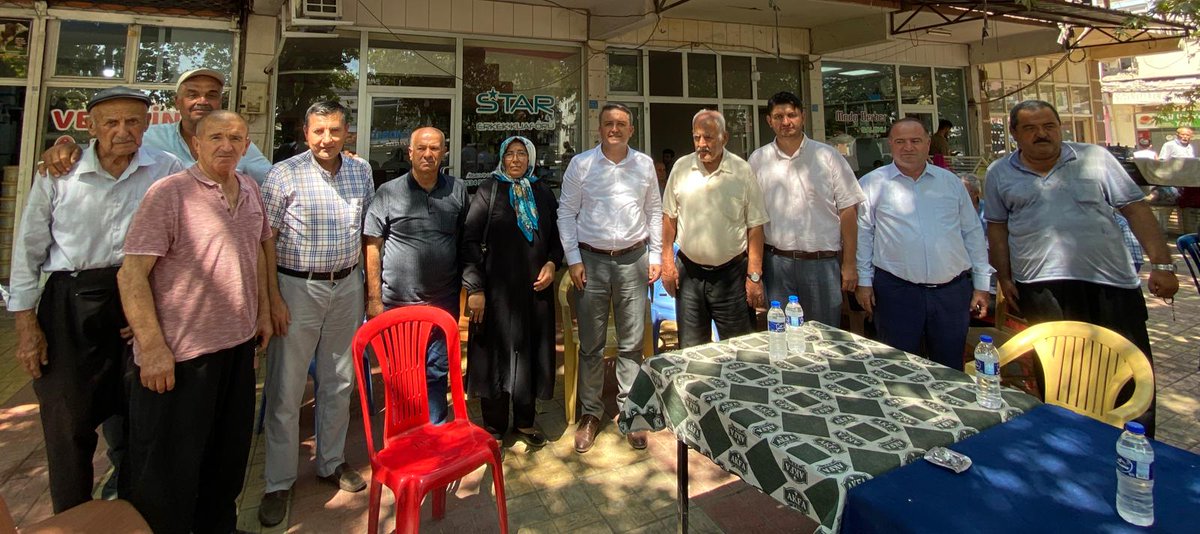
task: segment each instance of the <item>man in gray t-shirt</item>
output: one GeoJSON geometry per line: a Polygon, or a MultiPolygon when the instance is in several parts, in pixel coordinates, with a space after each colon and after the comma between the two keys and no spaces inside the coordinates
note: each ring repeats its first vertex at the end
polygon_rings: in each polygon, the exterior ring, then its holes
{"type": "MultiPolygon", "coordinates": [[[[420,128],[412,134],[408,150],[413,166],[410,172],[380,186],[366,214],[363,233],[366,238],[367,316],[372,318],[393,307],[422,304],[439,307],[458,319],[463,256],[460,250],[468,203],[465,184],[459,179],[437,172],[446,152],[445,135],[437,128],[420,128]]],[[[426,375],[431,423],[439,423],[445,420],[448,364],[445,338],[435,329],[427,351],[426,375]]]]}
{"type": "MultiPolygon", "coordinates": [[[[1019,150],[993,163],[987,172],[984,214],[988,224],[989,255],[998,283],[1014,309],[1032,323],[1063,320],[1082,321],[1110,328],[1130,340],[1151,359],[1150,345],[1145,323],[1148,316],[1138,277],[1133,269],[1115,215],[1122,214],[1152,262],[1148,290],[1157,297],[1171,298],[1178,288],[1173,262],[1161,231],[1140,190],[1112,155],[1097,145],[1062,142],[1058,112],[1047,102],[1033,100],[1020,103],[1011,110],[1010,129],[1019,150]]],[[[1140,418],[1150,436],[1154,432],[1154,404],[1140,418]]]]}

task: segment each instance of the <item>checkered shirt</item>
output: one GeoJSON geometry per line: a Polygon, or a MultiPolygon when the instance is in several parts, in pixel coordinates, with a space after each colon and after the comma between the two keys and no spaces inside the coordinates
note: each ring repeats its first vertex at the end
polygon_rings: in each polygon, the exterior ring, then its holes
{"type": "Polygon", "coordinates": [[[1132,262],[1135,266],[1141,266],[1144,262],[1144,252],[1132,231],[1126,219],[1118,213],[1115,218],[1121,230],[1123,241],[1130,254],[1132,262]]]}
{"type": "Polygon", "coordinates": [[[364,160],[342,155],[342,165],[335,177],[319,166],[310,150],[273,166],[261,188],[270,226],[277,231],[276,246],[278,266],[298,271],[317,272],[333,272],[358,265],[362,246],[362,220],[374,194],[371,168],[364,160]]]}

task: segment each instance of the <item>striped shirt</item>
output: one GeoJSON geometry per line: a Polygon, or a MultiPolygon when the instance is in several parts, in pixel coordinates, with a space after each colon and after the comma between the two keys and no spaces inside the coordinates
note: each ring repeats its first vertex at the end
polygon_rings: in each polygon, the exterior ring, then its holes
{"type": "Polygon", "coordinates": [[[359,261],[362,244],[361,237],[363,216],[374,195],[372,175],[368,164],[356,158],[342,157],[341,167],[335,176],[320,167],[310,150],[275,165],[268,174],[262,190],[269,225],[278,232],[276,246],[278,266],[298,271],[319,272],[332,272],[355,266],[359,261]]]}

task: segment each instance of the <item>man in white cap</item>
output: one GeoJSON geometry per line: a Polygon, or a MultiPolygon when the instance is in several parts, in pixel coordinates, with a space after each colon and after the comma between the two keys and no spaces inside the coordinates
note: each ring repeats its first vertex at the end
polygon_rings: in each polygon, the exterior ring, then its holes
{"type": "MultiPolygon", "coordinates": [[[[213,111],[221,109],[223,89],[226,81],[225,74],[211,69],[194,69],[184,73],[178,78],[174,103],[181,116],[178,123],[165,123],[149,126],[142,139],[146,146],[164,151],[178,157],[186,168],[196,163],[196,155],[192,146],[198,121],[213,111]]],[[[39,165],[39,172],[47,171],[56,177],[66,174],[79,160],[82,150],[72,142],[53,146],[44,152],[42,158],[43,165],[39,165]]],[[[252,142],[236,170],[249,175],[261,186],[271,168],[271,163],[252,142]]]]}

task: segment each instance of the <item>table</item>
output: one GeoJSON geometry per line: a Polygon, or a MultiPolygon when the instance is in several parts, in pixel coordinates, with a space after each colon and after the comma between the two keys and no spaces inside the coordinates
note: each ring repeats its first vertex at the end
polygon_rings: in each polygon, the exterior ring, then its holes
{"type": "Polygon", "coordinates": [[[670,428],[679,440],[681,525],[686,525],[686,448],[701,452],[721,467],[818,523],[820,532],[838,531],[847,490],[878,475],[919,459],[928,448],[954,443],[1014,417],[1039,404],[1032,396],[1006,388],[1002,408],[993,412],[976,406],[974,383],[966,374],[826,325],[809,321],[802,328],[805,346],[782,361],[769,362],[766,333],[758,333],[655,356],[644,362],[619,416],[621,432],[670,428]]]}
{"type": "MultiPolygon", "coordinates": [[[[1121,430],[1056,406],[1043,405],[1020,417],[949,447],[972,457],[973,467],[958,475],[923,461],[891,471],[849,492],[842,533],[991,532],[1144,532],[1148,530],[1125,523],[1116,513],[1115,445],[1121,430]]],[[[1198,532],[1200,523],[1200,456],[1155,441],[1155,523],[1151,530],[1163,532],[1198,532]]]]}

